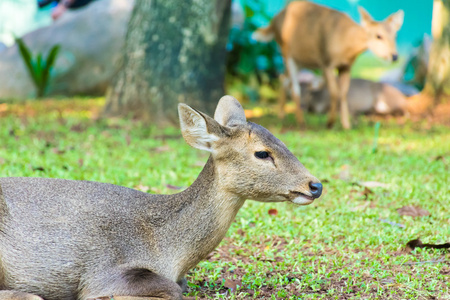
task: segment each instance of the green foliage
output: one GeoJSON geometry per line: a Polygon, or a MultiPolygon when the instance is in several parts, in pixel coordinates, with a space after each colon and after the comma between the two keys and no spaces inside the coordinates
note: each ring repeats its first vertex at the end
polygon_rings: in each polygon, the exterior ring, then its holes
{"type": "Polygon", "coordinates": [[[269,43],[261,43],[257,42],[251,38],[252,33],[260,27],[268,25],[272,17],[267,14],[266,9],[266,2],[255,0],[241,0],[244,12],[244,20],[243,24],[237,24],[231,28],[229,36],[229,41],[227,46],[228,50],[227,71],[234,76],[237,76],[243,79],[247,79],[252,76],[261,76],[266,73],[271,78],[276,78],[279,71],[283,69],[283,62],[277,44],[273,41],[269,43]]]}
{"type": "MultiPolygon", "coordinates": [[[[440,243],[449,241],[450,233],[450,185],[450,132],[447,127],[431,126],[426,122],[401,124],[384,121],[379,132],[377,151],[373,153],[374,124],[363,116],[352,131],[326,130],[322,118],[306,114],[307,130],[282,131],[282,125],[292,125],[289,117],[285,124],[273,117],[253,121],[266,126],[287,145],[299,159],[324,185],[324,195],[311,205],[300,207],[285,203],[261,203],[247,201],[237,215],[225,239],[215,251],[188,274],[190,295],[213,299],[266,299],[287,297],[284,299],[446,299],[450,293],[448,254],[438,251],[417,249],[411,253],[403,252],[406,242],[420,236],[424,243],[440,243]],[[431,212],[429,216],[415,218],[398,214],[397,209],[406,205],[416,205],[431,212]],[[390,186],[365,189],[356,182],[378,181],[390,186]],[[233,292],[223,285],[226,278],[234,281],[240,287],[233,292]],[[277,209],[277,215],[269,215],[269,209],[277,209]]],[[[178,128],[156,129],[141,123],[121,120],[96,120],[94,113],[102,108],[103,100],[82,100],[71,99],[52,102],[36,102],[23,105],[8,105],[6,114],[4,105],[0,125],[0,176],[31,176],[100,181],[143,190],[153,193],[174,193],[179,191],[167,185],[186,187],[194,181],[208,157],[208,153],[191,148],[182,139],[178,128]]]]}
{"type": "Polygon", "coordinates": [[[36,96],[39,98],[43,97],[48,86],[50,78],[50,72],[55,62],[60,49],[60,45],[56,45],[51,48],[48,55],[45,60],[42,53],[38,53],[34,59],[30,50],[22,39],[16,37],[16,42],[18,46],[20,53],[26,67],[36,89],[36,96]]]}
{"type": "Polygon", "coordinates": [[[424,89],[426,77],[428,65],[428,58],[430,54],[430,49],[431,41],[429,37],[425,36],[422,40],[416,43],[416,49],[414,54],[410,56],[410,57],[406,63],[403,76],[403,80],[408,83],[413,85],[420,90],[424,89]]]}

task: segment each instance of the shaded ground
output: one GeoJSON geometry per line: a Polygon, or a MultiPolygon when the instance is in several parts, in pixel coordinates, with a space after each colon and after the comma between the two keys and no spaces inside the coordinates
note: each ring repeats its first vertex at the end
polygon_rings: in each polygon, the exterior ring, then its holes
{"type": "Polygon", "coordinates": [[[429,123],[436,124],[441,124],[445,125],[450,126],[450,96],[445,97],[443,96],[440,103],[433,108],[433,103],[434,99],[426,95],[422,94],[419,94],[409,98],[409,109],[411,113],[411,119],[414,121],[421,121],[424,117],[429,123]]]}

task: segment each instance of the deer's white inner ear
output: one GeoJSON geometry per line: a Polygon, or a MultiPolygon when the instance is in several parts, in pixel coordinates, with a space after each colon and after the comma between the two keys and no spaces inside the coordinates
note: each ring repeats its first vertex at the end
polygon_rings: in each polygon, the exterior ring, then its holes
{"type": "Polygon", "coordinates": [[[207,121],[201,114],[193,109],[187,105],[183,104],[179,104],[178,109],[179,110],[180,124],[182,134],[186,142],[191,146],[195,148],[212,152],[212,143],[220,139],[219,137],[213,133],[208,132],[207,121]]]}
{"type": "Polygon", "coordinates": [[[399,10],[399,11],[391,15],[388,19],[390,26],[396,31],[398,31],[401,27],[403,23],[404,19],[404,14],[403,10],[399,10]]]}
{"type": "Polygon", "coordinates": [[[361,16],[361,23],[362,27],[366,27],[370,25],[371,22],[373,22],[373,18],[370,15],[363,7],[359,6],[358,9],[361,16]]]}
{"type": "Polygon", "coordinates": [[[242,124],[246,124],[246,119],[244,110],[240,103],[232,96],[226,95],[221,98],[218,104],[214,115],[214,119],[220,124],[224,126],[232,126],[242,124]]]}

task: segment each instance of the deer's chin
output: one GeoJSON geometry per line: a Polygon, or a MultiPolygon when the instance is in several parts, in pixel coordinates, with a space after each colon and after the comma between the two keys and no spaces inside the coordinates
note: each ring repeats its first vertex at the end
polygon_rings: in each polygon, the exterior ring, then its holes
{"type": "Polygon", "coordinates": [[[391,55],[387,54],[383,52],[379,53],[375,51],[369,47],[369,49],[375,56],[376,57],[380,60],[385,62],[390,63],[392,62],[392,58],[391,55]]]}
{"type": "Polygon", "coordinates": [[[314,202],[314,198],[309,196],[303,195],[299,195],[299,196],[291,200],[292,203],[299,205],[308,205],[314,202]]]}
{"type": "Polygon", "coordinates": [[[393,61],[392,57],[388,55],[384,55],[382,56],[378,56],[381,60],[387,63],[392,63],[393,61]]]}

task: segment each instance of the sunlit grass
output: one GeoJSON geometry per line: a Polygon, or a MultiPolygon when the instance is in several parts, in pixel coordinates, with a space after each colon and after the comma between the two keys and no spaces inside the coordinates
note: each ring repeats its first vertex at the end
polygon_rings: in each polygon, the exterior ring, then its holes
{"type": "MultiPolygon", "coordinates": [[[[187,275],[191,296],[234,299],[254,298],[321,299],[446,299],[450,293],[450,258],[448,253],[420,249],[407,254],[403,249],[407,241],[420,237],[424,242],[441,243],[450,241],[450,131],[449,127],[431,126],[425,122],[398,124],[394,121],[381,121],[377,152],[372,153],[374,124],[370,119],[360,118],[352,131],[343,131],[339,129],[325,130],[325,117],[306,115],[307,129],[298,130],[290,115],[283,123],[272,116],[264,116],[253,121],[264,125],[274,132],[313,174],[324,182],[324,195],[312,205],[301,207],[281,203],[265,204],[248,201],[238,214],[225,239],[209,259],[202,262],[187,275]],[[396,209],[406,205],[417,205],[429,211],[429,216],[416,218],[399,215],[396,209]],[[368,195],[358,183],[366,181],[376,181],[390,185],[386,188],[372,188],[368,195]],[[236,292],[230,288],[226,279],[239,286],[236,292]],[[277,215],[268,215],[268,209],[277,209],[277,215]],[[404,229],[392,224],[403,224],[404,229]]],[[[186,187],[194,181],[208,157],[207,153],[189,147],[183,140],[177,127],[160,130],[139,122],[120,120],[96,120],[104,99],[72,99],[61,101],[33,102],[19,105],[9,104],[0,107],[0,176],[28,176],[51,177],[106,182],[144,190],[153,193],[176,193],[169,185],[186,187]]]]}
{"type": "Polygon", "coordinates": [[[384,75],[391,70],[396,69],[400,67],[404,64],[407,57],[401,55],[398,61],[394,63],[388,62],[381,59],[377,57],[373,54],[369,52],[366,52],[359,56],[358,56],[351,70],[351,76],[357,78],[362,78],[370,80],[377,81],[384,75]]]}

